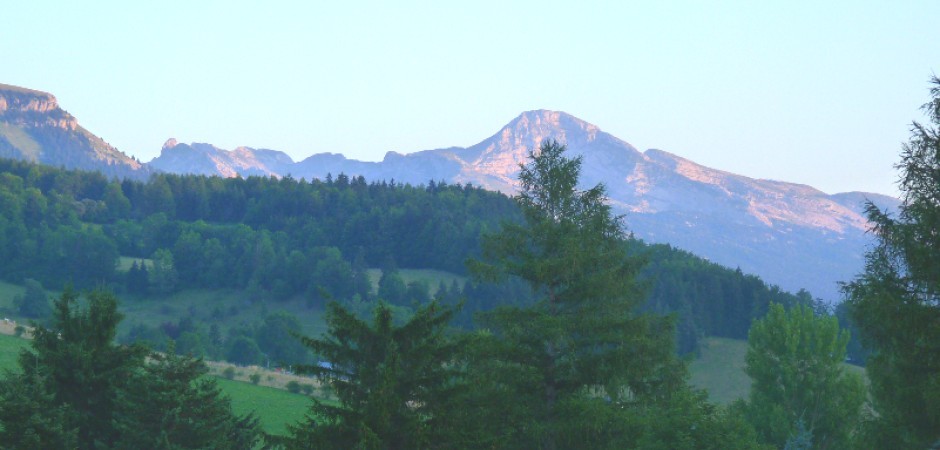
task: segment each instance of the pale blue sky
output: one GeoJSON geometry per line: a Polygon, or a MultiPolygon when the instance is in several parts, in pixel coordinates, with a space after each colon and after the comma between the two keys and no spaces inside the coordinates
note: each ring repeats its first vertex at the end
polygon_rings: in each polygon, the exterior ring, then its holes
{"type": "Polygon", "coordinates": [[[328,2],[240,1],[79,2],[31,0],[4,3],[0,31],[0,82],[49,91],[88,129],[145,162],[156,156],[166,138],[209,143],[230,149],[240,145],[281,150],[298,160],[317,152],[340,152],[357,159],[380,160],[387,151],[409,152],[451,146],[470,146],[491,135],[522,111],[541,108],[567,111],[642,149],[659,148],[715,168],[755,177],[806,183],[830,193],[853,190],[896,193],[894,164],[911,120],[922,120],[918,107],[927,100],[927,79],[940,68],[940,1],[742,1],[636,2],[618,1],[328,2]]]}

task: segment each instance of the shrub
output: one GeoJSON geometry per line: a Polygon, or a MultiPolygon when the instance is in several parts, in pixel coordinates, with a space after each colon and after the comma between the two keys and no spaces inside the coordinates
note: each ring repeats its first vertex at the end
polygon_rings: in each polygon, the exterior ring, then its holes
{"type": "Polygon", "coordinates": [[[261,376],[261,375],[257,373],[254,373],[249,376],[249,381],[250,379],[251,383],[256,385],[260,382],[261,376]]]}
{"type": "Polygon", "coordinates": [[[224,369],[222,373],[225,378],[231,380],[234,378],[235,374],[235,370],[233,367],[229,366],[224,369]]]}
{"type": "Polygon", "coordinates": [[[301,384],[296,381],[291,381],[286,384],[286,387],[289,392],[297,394],[301,391],[301,384]]]}
{"type": "Polygon", "coordinates": [[[311,384],[306,383],[302,383],[301,385],[300,383],[300,390],[302,390],[304,394],[308,395],[312,394],[314,390],[314,386],[311,384]]]}

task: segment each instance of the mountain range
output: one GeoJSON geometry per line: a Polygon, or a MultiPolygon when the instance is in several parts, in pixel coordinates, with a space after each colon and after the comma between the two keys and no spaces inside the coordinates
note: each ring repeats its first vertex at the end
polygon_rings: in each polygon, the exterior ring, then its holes
{"type": "Polygon", "coordinates": [[[850,192],[830,195],[806,185],[752,178],[709,168],[662,150],[639,151],[630,144],[564,112],[543,110],[523,112],[492,136],[472,146],[428,150],[405,154],[389,151],[381,162],[356,161],[335,153],[319,153],[297,162],[281,151],[241,147],[229,151],[204,143],[182,144],[171,138],[164,144],[160,156],[143,165],[78,126],[73,117],[59,108],[51,94],[0,85],[0,155],[73,168],[96,169],[113,176],[145,177],[154,171],[223,176],[290,176],[307,180],[341,174],[415,184],[441,180],[451,183],[468,183],[508,194],[517,192],[519,164],[547,138],[567,144],[570,153],[583,158],[581,183],[585,187],[604,182],[614,211],[624,214],[628,229],[643,240],[670,244],[724,265],[755,274],[789,291],[804,289],[829,302],[839,300],[838,282],[848,280],[862,269],[864,251],[871,241],[862,211],[867,200],[889,209],[897,207],[898,199],[873,193],[850,192]]]}

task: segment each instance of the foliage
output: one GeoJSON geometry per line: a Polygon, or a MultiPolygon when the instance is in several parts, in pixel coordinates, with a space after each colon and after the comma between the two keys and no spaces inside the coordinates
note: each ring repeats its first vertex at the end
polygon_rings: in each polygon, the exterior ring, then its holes
{"type": "Polygon", "coordinates": [[[115,329],[122,316],[117,311],[117,299],[110,293],[98,290],[90,292],[87,296],[87,307],[80,307],[78,294],[68,288],[54,303],[54,311],[49,328],[36,326],[33,332],[32,350],[22,352],[19,363],[24,372],[24,379],[37,384],[35,390],[50,394],[55,405],[66,409],[65,427],[77,429],[79,447],[92,448],[99,445],[113,445],[117,437],[114,421],[117,416],[118,393],[126,387],[133,371],[142,365],[145,352],[143,348],[114,345],[115,329]]]}
{"type": "Polygon", "coordinates": [[[406,324],[398,326],[393,323],[391,310],[382,303],[375,308],[372,323],[366,323],[336,303],[329,303],[327,312],[328,334],[321,339],[303,337],[301,341],[322,360],[316,365],[300,367],[300,371],[312,374],[331,387],[340,404],[336,406],[315,398],[306,422],[291,427],[291,448],[383,448],[392,449],[429,448],[434,443],[447,442],[439,436],[448,429],[436,424],[448,422],[444,418],[455,411],[442,406],[454,387],[456,344],[444,334],[444,328],[453,315],[453,310],[433,303],[419,308],[406,324]]]}
{"type": "Polygon", "coordinates": [[[300,383],[294,380],[290,380],[286,385],[287,390],[293,394],[297,394],[301,392],[301,387],[300,383]]]}
{"type": "MultiPolygon", "coordinates": [[[[586,434],[598,440],[590,446],[601,447],[612,445],[609,439],[577,427],[569,428],[571,418],[576,417],[584,424],[607,423],[605,417],[620,416],[621,410],[647,407],[660,401],[683,384],[684,368],[674,357],[672,322],[666,318],[642,314],[638,310],[646,297],[637,278],[643,260],[627,256],[621,241],[625,238],[620,218],[612,216],[602,185],[583,191],[577,188],[581,159],[564,157],[565,146],[547,140],[520,173],[522,188],[517,200],[525,223],[505,223],[501,231],[486,238],[483,252],[493,263],[474,263],[475,271],[482,277],[515,276],[529,283],[537,301],[530,307],[499,307],[486,321],[495,332],[488,366],[503,373],[491,382],[491,388],[517,393],[500,406],[511,412],[513,446],[533,448],[559,448],[577,435],[582,442],[586,434]]],[[[632,437],[617,436],[621,445],[628,445],[632,437]]]]}
{"type": "Polygon", "coordinates": [[[151,257],[153,261],[153,268],[149,271],[148,276],[149,287],[155,292],[161,294],[167,294],[176,289],[178,281],[178,273],[175,266],[173,255],[169,250],[160,248],[156,250],[151,257]]]}
{"type": "Polygon", "coordinates": [[[135,378],[124,392],[116,421],[120,436],[116,447],[132,449],[251,449],[260,439],[258,418],[251,414],[240,417],[233,414],[230,400],[222,394],[214,379],[206,376],[208,369],[202,360],[176,355],[171,348],[168,354],[150,354],[151,362],[134,374],[135,378]]]}
{"type": "Polygon", "coordinates": [[[257,421],[250,416],[234,417],[228,403],[210,381],[201,379],[206,370],[201,361],[173,355],[151,355],[152,365],[145,362],[146,349],[138,346],[114,345],[115,329],[122,316],[117,311],[117,299],[109,292],[98,290],[90,292],[82,299],[70,287],[55,302],[49,328],[35,325],[30,348],[22,351],[19,358],[19,373],[8,372],[0,381],[0,433],[4,439],[0,445],[19,448],[249,448],[257,439],[257,421]]]}
{"type": "Polygon", "coordinates": [[[226,354],[226,360],[235,364],[243,365],[243,366],[260,364],[263,360],[263,354],[253,338],[246,336],[237,336],[232,341],[226,354]]]}
{"type": "Polygon", "coordinates": [[[859,422],[862,406],[865,400],[865,387],[860,377],[844,370],[843,363],[849,338],[848,333],[840,329],[836,317],[816,316],[810,307],[801,305],[787,310],[781,305],[773,304],[765,317],[753,323],[749,336],[745,370],[752,380],[752,387],[746,409],[748,417],[763,440],[781,448],[794,436],[808,433],[815,448],[843,449],[849,447],[850,439],[859,422]]]}
{"type": "MultiPolygon", "coordinates": [[[[0,159],[0,255],[0,278],[17,281],[30,277],[54,289],[71,281],[83,288],[104,282],[137,297],[161,296],[190,289],[238,289],[257,302],[303,299],[308,307],[320,309],[329,297],[350,305],[356,294],[361,302],[371,302],[375,296],[365,270],[392,260],[405,267],[435,269],[463,275],[465,258],[479,255],[481,235],[504,221],[520,223],[522,219],[515,205],[505,196],[464,185],[437,183],[414,186],[344,176],[322,181],[255,177],[226,179],[191,175],[158,174],[148,183],[129,180],[117,182],[96,174],[0,159]],[[115,260],[120,253],[129,266],[115,272],[115,260]],[[143,262],[159,251],[160,260],[143,262]]],[[[696,351],[699,338],[710,335],[744,339],[751,319],[762,316],[770,302],[793,304],[799,300],[753,277],[721,267],[665,245],[648,246],[636,241],[627,241],[628,251],[651,261],[639,274],[650,286],[643,310],[659,314],[676,313],[678,350],[683,353],[696,351]]],[[[473,283],[447,287],[451,303],[467,299],[456,322],[467,330],[474,327],[473,316],[502,304],[527,307],[534,300],[524,283],[511,278],[500,284],[473,283]]],[[[405,294],[391,276],[384,293],[388,302],[407,307],[425,302],[428,297],[422,285],[410,286],[402,268],[405,294]]],[[[207,355],[225,356],[224,348],[201,340],[207,355]]],[[[163,348],[165,339],[143,333],[157,347],[163,348]]]]}
{"type": "Polygon", "coordinates": [[[867,253],[865,271],[845,287],[849,309],[856,326],[861,330],[864,344],[873,351],[866,366],[871,385],[874,414],[865,431],[866,442],[881,448],[925,448],[940,443],[940,345],[940,239],[937,232],[940,228],[940,78],[934,76],[931,81],[930,100],[923,108],[931,124],[912,123],[910,141],[904,145],[899,165],[902,200],[897,218],[869,203],[867,212],[879,244],[867,253]]]}
{"type": "Polygon", "coordinates": [[[300,332],[300,322],[295,316],[283,311],[278,311],[267,316],[258,330],[256,339],[259,349],[266,354],[270,361],[279,365],[287,366],[305,362],[307,358],[307,349],[293,336],[300,332]]]}
{"type": "Polygon", "coordinates": [[[25,293],[21,296],[14,298],[14,303],[17,308],[17,312],[25,317],[33,319],[44,319],[50,316],[52,312],[48,297],[40,282],[32,279],[24,279],[25,293]]]}
{"type": "Polygon", "coordinates": [[[35,375],[30,377],[22,374],[15,375],[8,373],[0,384],[0,449],[24,449],[77,448],[77,430],[70,427],[68,420],[70,415],[67,407],[56,403],[54,396],[43,389],[44,382],[35,375]]]}
{"type": "Polygon", "coordinates": [[[648,298],[642,310],[662,314],[676,313],[678,351],[682,354],[698,351],[700,339],[705,336],[713,336],[745,340],[752,320],[765,316],[771,303],[779,303],[788,306],[799,304],[809,305],[814,303],[812,296],[804,290],[795,295],[782,291],[776,286],[769,286],[757,276],[742,273],[740,269],[730,269],[665,244],[647,244],[633,240],[625,242],[629,254],[644,257],[648,262],[641,271],[640,278],[649,285],[648,298]]]}

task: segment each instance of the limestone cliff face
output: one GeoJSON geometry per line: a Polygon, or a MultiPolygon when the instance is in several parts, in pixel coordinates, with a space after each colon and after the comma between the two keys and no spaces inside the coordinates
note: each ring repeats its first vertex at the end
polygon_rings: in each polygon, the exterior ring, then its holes
{"type": "Polygon", "coordinates": [[[59,108],[56,98],[51,94],[8,85],[0,84],[0,117],[7,122],[23,126],[39,127],[46,126],[72,131],[78,129],[78,121],[72,116],[59,108]]]}
{"type": "Polygon", "coordinates": [[[78,169],[99,170],[107,175],[119,177],[145,178],[149,173],[149,169],[80,126],[76,118],[59,107],[56,99],[52,94],[9,85],[0,84],[0,156],[78,169]]]}

